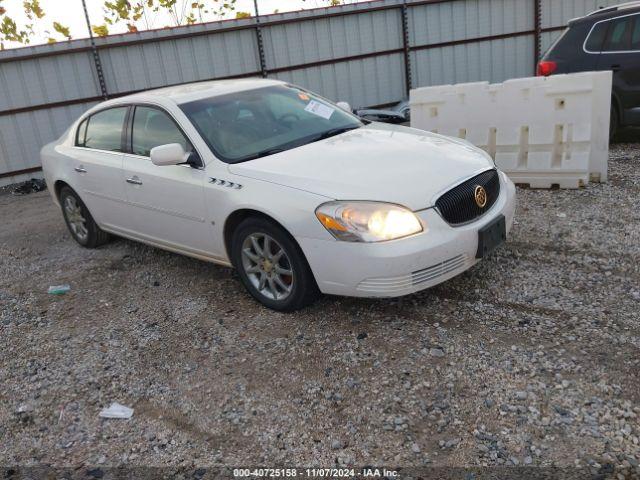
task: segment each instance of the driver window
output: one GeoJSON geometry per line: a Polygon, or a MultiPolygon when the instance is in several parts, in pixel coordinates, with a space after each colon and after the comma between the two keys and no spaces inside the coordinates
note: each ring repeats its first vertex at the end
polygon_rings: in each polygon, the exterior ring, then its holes
{"type": "Polygon", "coordinates": [[[149,157],[151,149],[157,146],[174,143],[178,143],[182,145],[186,152],[192,151],[192,147],[173,120],[164,112],[156,108],[148,107],[135,107],[132,131],[132,153],[136,155],[145,156],[149,157]]]}

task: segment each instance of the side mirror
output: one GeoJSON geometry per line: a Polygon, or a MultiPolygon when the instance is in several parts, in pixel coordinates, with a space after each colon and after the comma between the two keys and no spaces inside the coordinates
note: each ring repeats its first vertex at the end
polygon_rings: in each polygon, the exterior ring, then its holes
{"type": "Polygon", "coordinates": [[[352,109],[349,103],[348,102],[340,101],[335,104],[338,106],[338,107],[350,113],[352,113],[352,109]]]}
{"type": "Polygon", "coordinates": [[[181,164],[187,162],[189,158],[189,155],[180,144],[176,143],[168,144],[155,147],[151,149],[150,156],[152,163],[158,166],[164,166],[181,164]]]}

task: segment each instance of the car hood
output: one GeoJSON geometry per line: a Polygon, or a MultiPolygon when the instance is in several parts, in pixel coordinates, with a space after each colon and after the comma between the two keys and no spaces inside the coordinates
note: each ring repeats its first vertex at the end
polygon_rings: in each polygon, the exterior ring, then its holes
{"type": "Polygon", "coordinates": [[[246,162],[229,165],[229,170],[234,174],[287,186],[338,200],[367,200],[388,202],[403,205],[413,210],[418,210],[431,207],[439,195],[456,184],[494,166],[493,162],[487,154],[465,141],[406,127],[377,123],[371,123],[361,128],[333,137],[279,153],[246,162]]]}

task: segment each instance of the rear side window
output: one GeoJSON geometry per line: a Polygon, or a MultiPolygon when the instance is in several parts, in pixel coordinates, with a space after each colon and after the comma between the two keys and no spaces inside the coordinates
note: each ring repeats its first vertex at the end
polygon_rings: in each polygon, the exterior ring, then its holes
{"type": "Polygon", "coordinates": [[[145,156],[150,156],[151,149],[158,146],[174,143],[178,143],[182,145],[186,152],[193,150],[190,144],[174,121],[169,115],[159,109],[148,107],[136,107],[134,117],[132,131],[132,153],[136,155],[145,156]]]}
{"type": "Polygon", "coordinates": [[[119,107],[101,111],[93,115],[83,122],[80,127],[78,133],[77,145],[88,148],[118,152],[122,150],[122,133],[127,107],[119,107]]]}
{"type": "Polygon", "coordinates": [[[612,21],[611,20],[606,39],[604,44],[603,51],[611,52],[618,51],[626,51],[630,49],[630,36],[633,17],[623,17],[612,21]]]}
{"type": "Polygon", "coordinates": [[[590,52],[601,52],[603,44],[607,30],[608,22],[603,22],[595,24],[585,44],[586,50],[590,52]]]}

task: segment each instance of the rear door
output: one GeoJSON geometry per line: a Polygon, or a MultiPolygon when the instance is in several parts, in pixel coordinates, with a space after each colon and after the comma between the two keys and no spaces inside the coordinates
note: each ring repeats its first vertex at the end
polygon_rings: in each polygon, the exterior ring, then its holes
{"type": "Polygon", "coordinates": [[[640,122],[640,14],[630,14],[607,21],[608,25],[606,37],[602,49],[598,65],[598,70],[613,70],[613,89],[622,109],[622,124],[634,124],[640,122]]]}
{"type": "Polygon", "coordinates": [[[76,135],[75,145],[69,155],[73,157],[73,177],[80,196],[99,225],[111,229],[121,226],[124,222],[128,213],[125,190],[122,182],[123,140],[124,125],[128,107],[123,106],[102,110],[83,120],[78,129],[76,135]]]}
{"type": "Polygon", "coordinates": [[[186,165],[155,166],[150,159],[150,150],[157,146],[173,143],[180,143],[188,153],[194,147],[172,117],[165,111],[159,107],[147,105],[137,105],[132,109],[129,120],[128,147],[123,160],[123,182],[126,186],[127,198],[134,211],[127,229],[143,239],[165,247],[188,251],[196,255],[215,256],[212,230],[204,200],[204,186],[206,175],[203,169],[186,165]]]}

